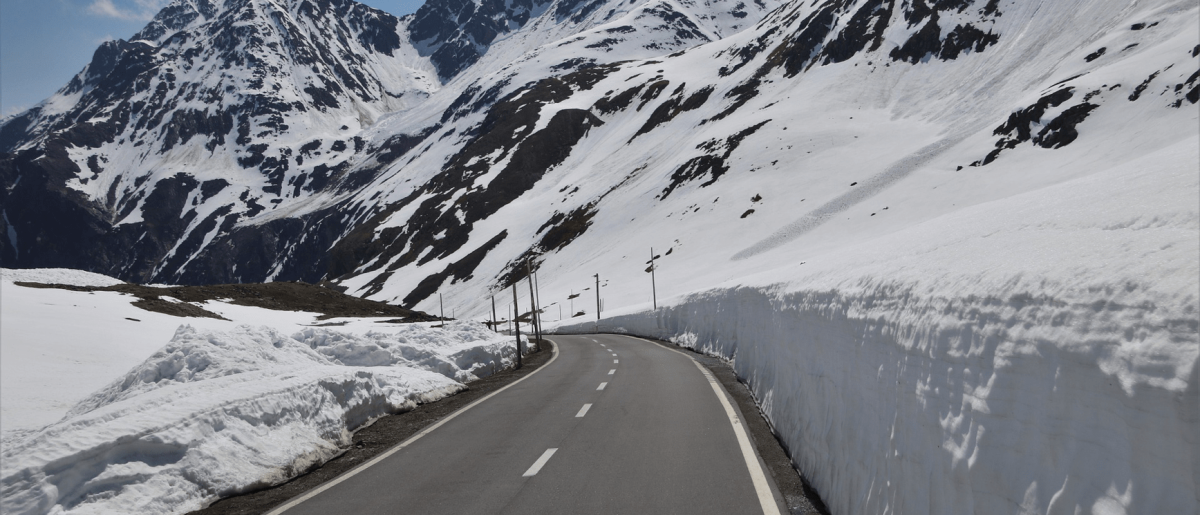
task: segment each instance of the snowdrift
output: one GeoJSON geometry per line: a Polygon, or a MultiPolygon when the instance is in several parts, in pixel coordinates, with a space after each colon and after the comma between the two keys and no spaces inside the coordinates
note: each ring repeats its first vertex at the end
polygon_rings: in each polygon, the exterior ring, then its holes
{"type": "MultiPolygon", "coordinates": [[[[1200,508],[1200,337],[1198,315],[1200,224],[1196,211],[1197,173],[1176,164],[1200,160],[1195,143],[1186,143],[1081,179],[941,217],[884,238],[732,284],[675,297],[653,312],[643,305],[604,318],[598,330],[652,336],[732,360],[736,373],[749,385],[799,468],[810,478],[834,513],[979,514],[1046,513],[1197,513],[1200,508]]],[[[590,332],[597,329],[595,321],[559,327],[559,332],[590,332]]]]}
{"type": "Polygon", "coordinates": [[[4,448],[2,475],[4,513],[185,513],[202,507],[216,498],[279,483],[333,457],[350,442],[352,431],[383,415],[405,411],[464,389],[460,382],[487,375],[511,363],[513,343],[472,322],[450,322],[445,330],[413,324],[392,332],[352,333],[309,327],[289,337],[272,328],[243,326],[225,332],[181,326],[170,343],[123,376],[76,405],[64,419],[4,448]]]}

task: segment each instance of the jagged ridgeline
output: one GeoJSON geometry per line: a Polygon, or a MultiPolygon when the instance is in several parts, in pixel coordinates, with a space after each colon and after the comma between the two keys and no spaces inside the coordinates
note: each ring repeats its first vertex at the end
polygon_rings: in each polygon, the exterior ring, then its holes
{"type": "MultiPolygon", "coordinates": [[[[892,187],[927,163],[946,158],[974,178],[1075,146],[1106,145],[1089,121],[1132,111],[1145,120],[1174,114],[1198,101],[1197,48],[1174,25],[1195,9],[1163,1],[1148,4],[975,0],[712,1],[706,2],[572,0],[495,2],[432,0],[414,14],[399,19],[352,2],[246,0],[221,3],[176,1],[131,40],[103,44],[90,65],[52,99],[0,126],[5,237],[0,239],[4,267],[61,266],[91,270],[131,280],[176,283],[335,280],[356,294],[416,307],[439,291],[481,292],[506,286],[530,269],[582,275],[581,262],[619,266],[623,256],[598,255],[627,241],[684,241],[669,259],[686,260],[697,283],[726,275],[729,257],[757,256],[825,224],[835,215],[892,187]],[[779,224],[739,225],[781,216],[801,220],[775,237],[779,224]],[[682,235],[725,234],[715,246],[682,235]],[[855,158],[885,155],[883,164],[856,164],[855,158]]],[[[485,309],[482,300],[459,310],[485,309]]]]}

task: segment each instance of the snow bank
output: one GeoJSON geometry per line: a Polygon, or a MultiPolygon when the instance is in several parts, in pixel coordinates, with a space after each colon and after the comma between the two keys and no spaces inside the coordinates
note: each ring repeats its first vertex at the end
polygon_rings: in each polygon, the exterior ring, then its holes
{"type": "Polygon", "coordinates": [[[85,287],[104,287],[123,284],[125,282],[105,275],[80,270],[57,268],[27,269],[14,269],[0,268],[0,277],[6,281],[69,285],[85,287]]]}
{"type": "Polygon", "coordinates": [[[403,411],[464,389],[460,383],[508,365],[514,352],[511,342],[471,322],[450,322],[445,330],[413,325],[394,332],[347,333],[309,327],[289,337],[272,328],[243,326],[225,332],[181,326],[170,343],[131,371],[73,407],[63,420],[4,448],[1,478],[4,513],[184,513],[202,507],[216,498],[279,483],[333,457],[351,441],[351,431],[380,416],[403,411]]]}
{"type": "MultiPolygon", "coordinates": [[[[114,292],[82,292],[51,288],[31,288],[14,285],[13,280],[37,280],[32,282],[103,284],[119,282],[115,279],[76,271],[48,274],[43,270],[0,270],[0,425],[4,441],[20,438],[62,418],[72,406],[139,364],[170,340],[183,319],[169,315],[146,311],[130,304],[138,298],[114,292]]],[[[265,309],[236,306],[240,311],[226,318],[276,326],[312,323],[313,316],[296,313],[273,312],[265,309]]],[[[186,320],[198,328],[233,329],[237,323],[206,318],[186,320]]],[[[224,310],[225,304],[209,302],[206,307],[224,310]]]]}
{"type": "MultiPolygon", "coordinates": [[[[1200,288],[1200,219],[1197,215],[1198,178],[1194,168],[1176,165],[1198,159],[1193,142],[1088,177],[961,211],[879,239],[729,285],[678,297],[654,312],[638,307],[605,319],[598,329],[660,337],[707,353],[732,359],[736,373],[748,383],[798,466],[807,472],[834,513],[956,514],[961,513],[1200,513],[1200,311],[1197,304],[1200,288]]],[[[562,332],[595,330],[591,322],[559,328],[562,332]]]]}

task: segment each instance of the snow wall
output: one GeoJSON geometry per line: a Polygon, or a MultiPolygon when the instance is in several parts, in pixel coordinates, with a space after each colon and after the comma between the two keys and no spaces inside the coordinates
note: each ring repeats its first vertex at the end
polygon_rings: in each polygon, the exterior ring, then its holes
{"type": "MultiPolygon", "coordinates": [[[[786,291],[785,287],[720,289],[691,295],[657,311],[627,314],[602,320],[598,330],[661,338],[707,354],[730,358],[739,377],[748,384],[798,467],[809,477],[834,513],[958,514],[963,513],[1197,513],[1200,478],[1200,409],[1196,355],[1179,367],[1165,352],[1145,351],[1195,336],[1195,320],[1164,318],[1153,304],[1127,305],[1112,301],[1026,296],[944,298],[897,284],[873,283],[842,291],[786,291]]],[[[593,322],[562,328],[558,332],[593,332],[593,322]]],[[[1092,292],[1097,297],[1120,297],[1123,292],[1092,292]]]]}
{"type": "Polygon", "coordinates": [[[403,412],[464,390],[464,382],[489,375],[511,365],[516,353],[511,337],[499,337],[480,323],[447,321],[445,329],[409,324],[360,334],[332,328],[305,328],[289,336],[272,327],[243,325],[225,332],[182,325],[169,343],[142,363],[77,404],[61,421],[4,443],[0,458],[0,514],[111,514],[115,513],[182,514],[203,508],[215,500],[280,484],[337,456],[351,444],[353,432],[383,416],[403,412]]]}

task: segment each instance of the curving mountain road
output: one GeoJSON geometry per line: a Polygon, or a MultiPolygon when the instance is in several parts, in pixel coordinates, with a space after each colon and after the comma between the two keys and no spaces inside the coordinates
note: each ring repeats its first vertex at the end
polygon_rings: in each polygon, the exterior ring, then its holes
{"type": "Polygon", "coordinates": [[[556,356],[539,371],[471,405],[365,464],[275,509],[270,514],[389,513],[685,513],[690,514],[787,513],[777,489],[746,436],[737,411],[718,382],[686,355],[636,338],[612,335],[555,336],[556,356]]]}

